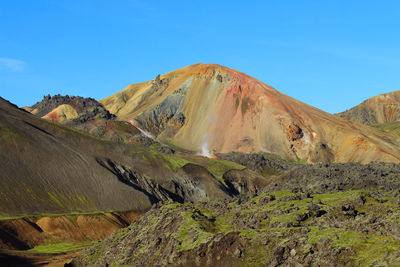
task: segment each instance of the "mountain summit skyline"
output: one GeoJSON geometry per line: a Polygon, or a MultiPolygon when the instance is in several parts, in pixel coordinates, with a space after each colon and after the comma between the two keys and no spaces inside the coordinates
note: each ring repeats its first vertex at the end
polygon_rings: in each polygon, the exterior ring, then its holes
{"type": "Polygon", "coordinates": [[[353,161],[366,163],[378,160],[398,162],[399,157],[396,142],[386,142],[391,139],[380,131],[347,121],[301,102],[286,95],[258,80],[238,71],[216,64],[203,64],[199,63],[159,76],[148,82],[132,85],[100,101],[117,119],[127,121],[148,133],[159,141],[191,151],[201,153],[220,153],[239,152],[243,153],[266,152],[280,155],[286,158],[304,160],[308,162],[328,161],[345,162],[353,161]]]}
{"type": "Polygon", "coordinates": [[[76,95],[102,99],[128,84],[134,84],[153,79],[159,73],[165,73],[197,62],[216,63],[240,70],[260,80],[301,101],[331,113],[337,113],[350,108],[372,96],[400,89],[398,80],[399,44],[399,30],[398,12],[400,5],[397,1],[386,1],[382,3],[355,1],[343,3],[330,2],[323,4],[308,0],[297,2],[256,1],[250,4],[204,1],[202,6],[191,2],[182,3],[178,1],[169,2],[134,0],[123,0],[117,3],[101,0],[95,3],[73,0],[63,3],[48,1],[23,1],[24,10],[20,4],[10,1],[2,1],[0,23],[0,90],[1,96],[19,106],[33,105],[34,101],[48,94],[76,95]]]}

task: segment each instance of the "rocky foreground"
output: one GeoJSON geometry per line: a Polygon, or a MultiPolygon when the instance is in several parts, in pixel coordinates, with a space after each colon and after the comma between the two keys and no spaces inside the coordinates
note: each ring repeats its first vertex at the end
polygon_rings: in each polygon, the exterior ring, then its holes
{"type": "Polygon", "coordinates": [[[270,182],[262,191],[247,193],[231,200],[215,201],[204,203],[188,203],[180,204],[170,202],[155,206],[135,223],[127,228],[118,231],[103,241],[96,243],[70,264],[74,266],[244,266],[400,266],[400,226],[399,186],[400,168],[397,164],[372,163],[367,165],[351,164],[331,164],[301,165],[271,177],[270,182]]]}

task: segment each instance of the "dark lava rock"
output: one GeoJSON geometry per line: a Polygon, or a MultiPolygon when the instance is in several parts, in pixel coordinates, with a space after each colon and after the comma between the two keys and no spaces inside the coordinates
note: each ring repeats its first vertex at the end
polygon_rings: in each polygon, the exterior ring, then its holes
{"type": "Polygon", "coordinates": [[[112,114],[106,109],[99,102],[92,98],[85,98],[78,96],[68,96],[70,95],[63,96],[59,94],[52,96],[49,95],[44,96],[43,100],[34,104],[31,108],[38,111],[35,115],[42,117],[50,112],[54,109],[63,104],[69,104],[77,110],[78,116],[73,121],[82,123],[95,118],[104,119],[114,119],[115,115],[112,114]]]}

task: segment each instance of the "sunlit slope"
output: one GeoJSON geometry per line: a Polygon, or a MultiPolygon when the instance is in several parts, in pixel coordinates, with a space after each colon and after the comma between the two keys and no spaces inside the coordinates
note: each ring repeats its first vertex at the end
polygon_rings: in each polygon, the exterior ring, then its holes
{"type": "Polygon", "coordinates": [[[70,105],[66,104],[63,104],[54,109],[49,113],[42,117],[42,118],[58,122],[62,122],[66,120],[70,120],[75,118],[78,117],[78,114],[76,110],[70,105]]]}
{"type": "Polygon", "coordinates": [[[238,71],[214,64],[195,64],[163,75],[145,83],[130,85],[123,90],[101,101],[104,106],[120,120],[128,121],[162,141],[190,150],[206,154],[210,151],[223,153],[234,151],[247,153],[252,152],[265,151],[281,155],[288,158],[306,160],[310,162],[327,161],[350,162],[390,161],[398,162],[400,158],[399,148],[389,135],[362,125],[356,124],[327,113],[296,100],[253,78],[238,71]]]}
{"type": "Polygon", "coordinates": [[[395,122],[400,120],[400,91],[395,91],[393,92],[387,93],[375,96],[366,100],[360,104],[350,109],[343,112],[336,114],[339,116],[357,122],[368,125],[372,125],[386,123],[390,123],[395,122]]]}

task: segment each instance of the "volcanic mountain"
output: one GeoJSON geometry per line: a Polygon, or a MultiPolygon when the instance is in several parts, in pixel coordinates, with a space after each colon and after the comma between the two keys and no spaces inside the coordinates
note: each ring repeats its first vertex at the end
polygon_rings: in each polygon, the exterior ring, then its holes
{"type": "Polygon", "coordinates": [[[386,123],[390,123],[395,122],[400,120],[400,91],[395,91],[389,93],[381,94],[373,97],[366,100],[360,104],[350,109],[343,112],[336,114],[339,116],[360,123],[368,125],[372,125],[386,123]]]}
{"type": "Polygon", "coordinates": [[[127,121],[162,142],[207,156],[213,153],[241,152],[246,153],[263,151],[281,155],[286,158],[311,162],[327,161],[344,162],[355,161],[365,163],[372,161],[383,161],[398,162],[400,158],[400,151],[392,136],[363,125],[357,124],[322,111],[292,98],[256,79],[235,70],[215,64],[196,64],[159,76],[148,82],[130,85],[121,91],[99,102],[120,120],[127,121]]]}

